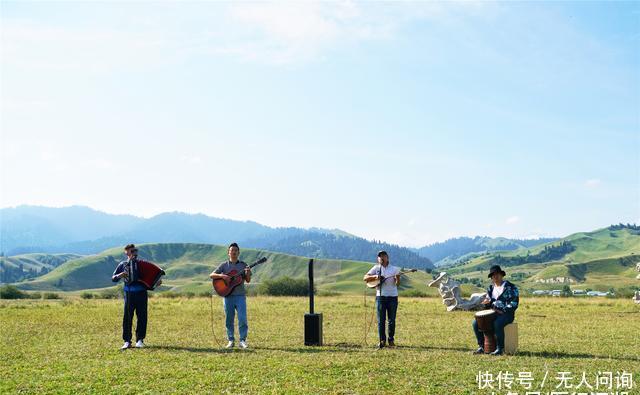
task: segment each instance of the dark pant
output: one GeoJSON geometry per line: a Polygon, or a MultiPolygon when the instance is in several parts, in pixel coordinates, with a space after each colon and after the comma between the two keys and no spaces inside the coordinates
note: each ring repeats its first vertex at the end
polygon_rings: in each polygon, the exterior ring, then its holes
{"type": "MultiPolygon", "coordinates": [[[[505,313],[503,314],[498,314],[496,318],[493,323],[493,327],[496,338],[497,346],[498,348],[503,349],[505,340],[504,329],[505,326],[513,322],[515,317],[515,313],[505,313]]],[[[472,324],[477,340],[479,346],[484,348],[484,334],[478,328],[477,321],[474,319],[472,324]]]]}
{"type": "Polygon", "coordinates": [[[388,322],[388,341],[394,341],[396,315],[398,304],[398,297],[384,296],[376,296],[376,305],[379,337],[380,341],[385,341],[387,337],[385,333],[385,321],[388,322]]]}
{"type": "Polygon", "coordinates": [[[132,338],[132,327],[133,315],[135,311],[137,319],[136,332],[136,340],[142,340],[146,337],[147,317],[147,311],[148,295],[146,290],[142,291],[132,292],[124,291],[124,305],[123,328],[123,332],[122,336],[124,341],[130,342],[132,338]]]}

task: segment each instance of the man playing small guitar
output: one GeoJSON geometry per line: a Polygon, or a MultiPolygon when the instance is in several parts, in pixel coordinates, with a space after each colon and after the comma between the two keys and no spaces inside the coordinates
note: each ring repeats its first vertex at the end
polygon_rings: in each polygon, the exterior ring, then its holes
{"type": "Polygon", "coordinates": [[[385,321],[388,321],[388,346],[394,347],[395,322],[398,303],[398,290],[397,288],[400,283],[400,268],[389,264],[389,258],[386,251],[380,251],[377,256],[378,264],[373,267],[364,277],[365,282],[379,281],[380,285],[377,287],[376,296],[376,305],[378,325],[379,341],[379,348],[384,348],[387,340],[385,332],[385,321]]]}
{"type": "Polygon", "coordinates": [[[221,264],[209,275],[212,280],[221,279],[228,283],[233,279],[228,275],[233,271],[238,273],[242,273],[244,280],[231,291],[228,295],[223,298],[223,305],[225,310],[226,320],[226,327],[228,342],[226,348],[230,349],[234,347],[235,340],[234,333],[234,321],[236,310],[238,317],[238,328],[240,340],[239,344],[240,348],[245,349],[248,347],[247,342],[248,329],[246,307],[246,290],[243,282],[249,283],[251,280],[251,270],[245,262],[239,260],[240,249],[237,243],[231,243],[228,248],[228,254],[229,260],[221,264]]]}

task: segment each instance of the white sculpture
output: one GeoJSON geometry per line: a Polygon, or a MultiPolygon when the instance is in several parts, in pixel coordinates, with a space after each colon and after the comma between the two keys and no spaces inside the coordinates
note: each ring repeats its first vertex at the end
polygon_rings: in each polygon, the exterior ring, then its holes
{"type": "Polygon", "coordinates": [[[459,310],[463,310],[467,311],[472,310],[479,310],[486,295],[486,293],[475,293],[467,300],[462,298],[460,294],[460,284],[451,278],[449,276],[446,272],[441,272],[438,277],[428,284],[429,287],[437,287],[439,292],[448,311],[459,310]]]}

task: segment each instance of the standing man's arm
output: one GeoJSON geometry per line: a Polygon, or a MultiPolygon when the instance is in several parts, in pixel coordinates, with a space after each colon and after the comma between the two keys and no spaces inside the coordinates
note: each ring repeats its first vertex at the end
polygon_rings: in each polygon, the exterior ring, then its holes
{"type": "Polygon", "coordinates": [[[246,284],[247,283],[250,283],[251,279],[251,273],[252,275],[251,268],[248,266],[246,266],[244,270],[245,276],[244,275],[246,284]]]}
{"type": "Polygon", "coordinates": [[[225,274],[223,274],[223,266],[227,263],[222,263],[208,276],[212,279],[222,279],[226,282],[228,282],[230,277],[225,274]]]}
{"type": "Polygon", "coordinates": [[[364,276],[363,279],[365,282],[369,282],[377,280],[379,277],[377,269],[376,271],[376,266],[375,266],[367,272],[364,276]]]}
{"type": "Polygon", "coordinates": [[[124,271],[124,264],[120,262],[116,268],[112,276],[112,281],[114,282],[118,282],[122,277],[126,277],[128,272],[124,271]]]}

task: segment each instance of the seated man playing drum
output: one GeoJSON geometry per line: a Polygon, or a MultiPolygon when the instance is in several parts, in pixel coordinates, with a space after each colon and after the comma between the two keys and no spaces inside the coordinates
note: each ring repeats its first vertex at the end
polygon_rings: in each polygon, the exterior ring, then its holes
{"type": "MultiPolygon", "coordinates": [[[[496,337],[497,349],[490,355],[500,355],[504,353],[504,346],[505,342],[504,327],[514,321],[515,315],[515,311],[518,307],[519,301],[519,292],[516,286],[509,281],[503,280],[506,274],[498,265],[494,265],[490,269],[488,277],[493,281],[488,288],[486,298],[482,303],[492,309],[497,314],[492,326],[496,337]]],[[[484,333],[478,329],[478,321],[474,318],[473,327],[479,347],[474,353],[479,354],[484,354],[484,333]]]]}

